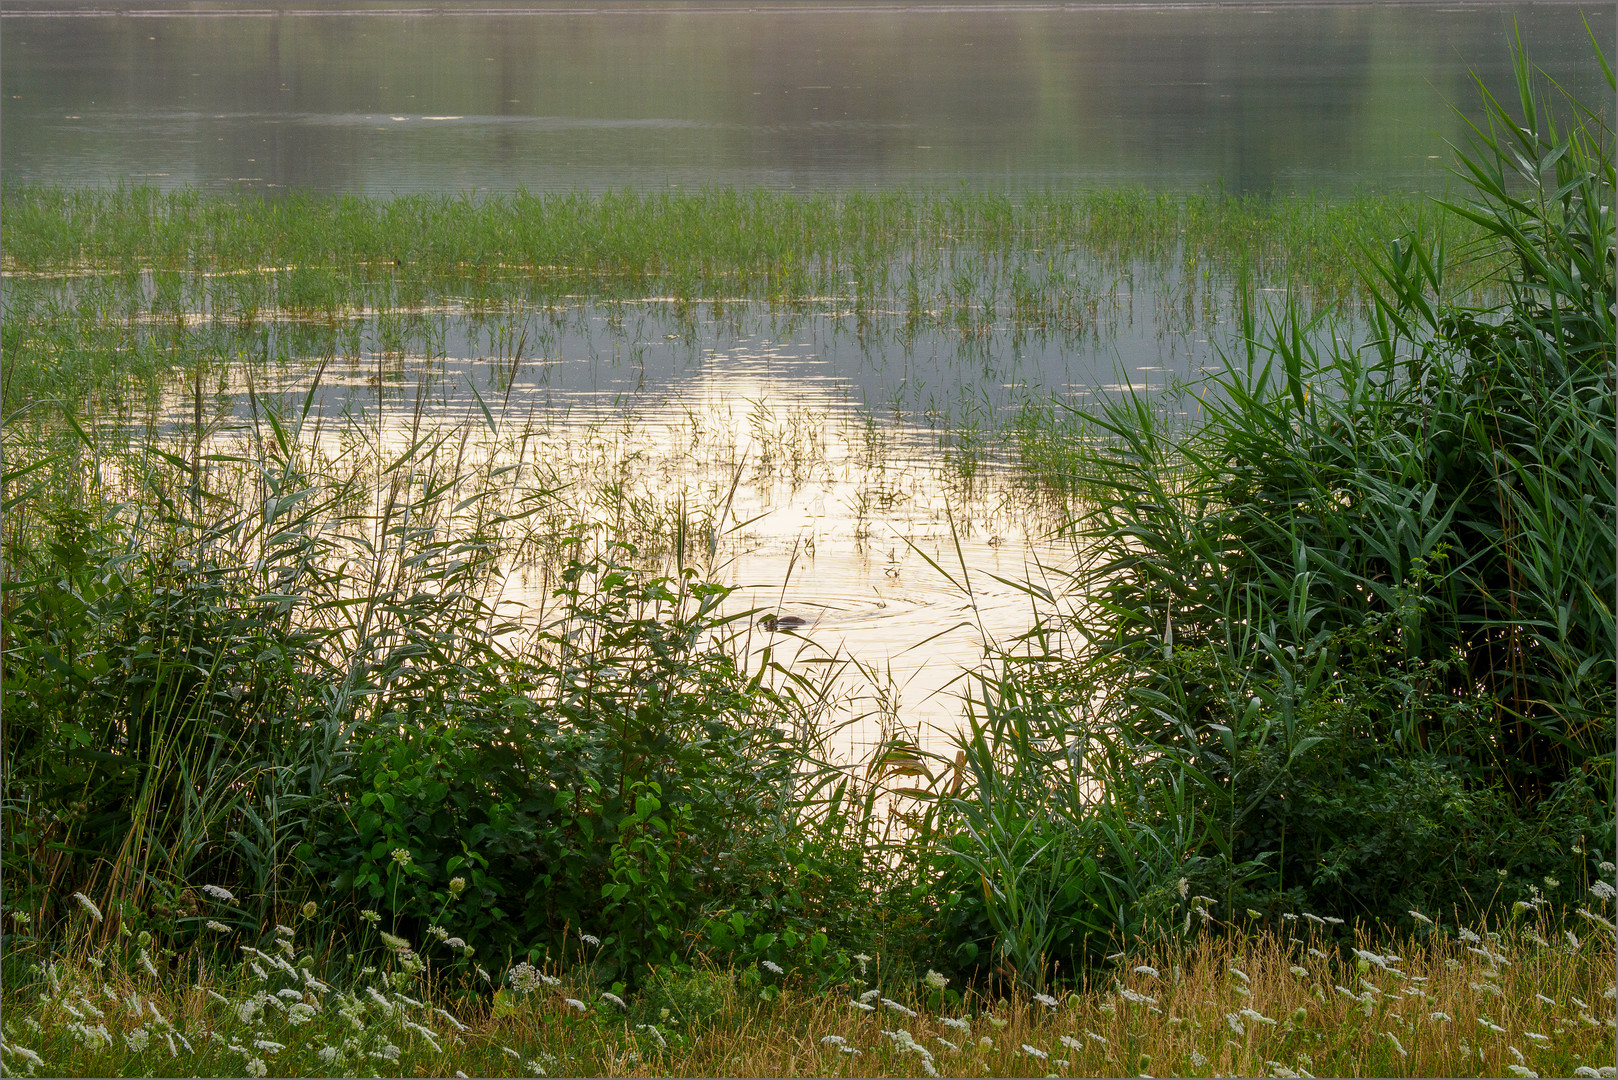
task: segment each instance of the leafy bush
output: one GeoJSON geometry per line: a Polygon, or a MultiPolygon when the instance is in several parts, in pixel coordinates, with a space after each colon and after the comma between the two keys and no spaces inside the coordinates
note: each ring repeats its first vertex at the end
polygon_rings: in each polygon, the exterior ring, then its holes
{"type": "Polygon", "coordinates": [[[606,978],[631,978],[642,964],[661,965],[682,954],[700,909],[723,898],[731,853],[768,830],[796,765],[785,703],[737,667],[731,654],[711,641],[727,622],[715,613],[725,590],[680,579],[650,578],[606,558],[571,562],[561,576],[563,608],[530,659],[511,658],[478,696],[462,685],[451,699],[401,699],[368,724],[356,748],[357,803],[327,824],[311,858],[361,905],[399,914],[442,910],[452,877],[466,878],[455,908],[457,934],[502,952],[576,960],[580,932],[600,938],[600,952],[589,955],[606,978]],[[410,876],[396,889],[394,850],[410,853],[410,876]]]}

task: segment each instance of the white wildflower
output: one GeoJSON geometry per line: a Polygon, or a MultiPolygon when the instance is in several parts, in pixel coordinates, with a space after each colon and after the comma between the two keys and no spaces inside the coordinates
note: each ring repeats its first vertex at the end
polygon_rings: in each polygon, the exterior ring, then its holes
{"type": "Polygon", "coordinates": [[[149,1041],[149,1033],[145,1027],[137,1027],[125,1034],[124,1038],[130,1050],[137,1053],[144,1051],[149,1041]]]}
{"type": "Polygon", "coordinates": [[[593,947],[598,947],[601,943],[599,938],[593,935],[581,932],[580,937],[581,941],[586,945],[593,947]]]}
{"type": "Polygon", "coordinates": [[[850,999],[849,1005],[863,1011],[875,1011],[875,1007],[862,1001],[850,999]]]}
{"type": "Polygon", "coordinates": [[[581,1000],[574,998],[564,998],[564,1004],[581,1012],[588,1011],[586,1005],[581,1000]]]}
{"type": "Polygon", "coordinates": [[[760,966],[770,973],[778,975],[785,975],[784,969],[779,965],[771,960],[765,959],[760,962],[760,966]]]}
{"type": "Polygon", "coordinates": [[[70,895],[83,909],[89,913],[94,921],[98,923],[104,920],[102,914],[96,905],[82,892],[75,892],[70,895]]]}
{"type": "Polygon", "coordinates": [[[1142,964],[1133,968],[1134,973],[1146,976],[1153,979],[1159,978],[1160,974],[1157,969],[1147,965],[1142,964]]]}
{"type": "Polygon", "coordinates": [[[1085,1030],[1084,1033],[1086,1037],[1094,1041],[1096,1041],[1104,1045],[1108,1045],[1108,1040],[1104,1037],[1096,1033],[1085,1030]]]}
{"type": "Polygon", "coordinates": [[[865,1003],[869,1003],[879,997],[881,993],[879,989],[873,989],[864,992],[858,996],[858,1000],[865,1003]]]}
{"type": "Polygon", "coordinates": [[[1397,1037],[1392,1032],[1384,1031],[1383,1034],[1392,1044],[1399,1056],[1403,1058],[1409,1056],[1397,1037]]]}
{"type": "Polygon", "coordinates": [[[1387,970],[1387,960],[1381,955],[1368,950],[1354,948],[1353,951],[1357,957],[1367,965],[1374,965],[1384,970],[1387,970]]]}
{"type": "Polygon", "coordinates": [[[916,1011],[907,1007],[902,1004],[890,999],[884,997],[880,999],[881,1004],[893,1011],[898,1012],[913,1018],[918,1015],[916,1011]]]}
{"type": "Polygon", "coordinates": [[[1075,1051],[1084,1051],[1084,1044],[1079,1040],[1066,1034],[1058,1036],[1060,1044],[1069,1048],[1075,1051]]]}
{"type": "Polygon", "coordinates": [[[1041,1060],[1048,1058],[1048,1053],[1029,1044],[1025,1043],[1021,1045],[1021,1049],[1024,1053],[1041,1060]]]}
{"type": "Polygon", "coordinates": [[[953,1052],[959,1053],[960,1047],[956,1044],[940,1036],[934,1036],[935,1041],[939,1043],[948,1049],[953,1052]]]}
{"type": "Polygon", "coordinates": [[[821,1044],[837,1046],[846,1045],[846,1041],[843,1036],[835,1035],[828,1035],[823,1037],[819,1040],[821,1044]]]}
{"type": "Polygon", "coordinates": [[[926,985],[936,990],[943,990],[950,979],[935,970],[929,968],[923,980],[926,985]]]}
{"type": "Polygon", "coordinates": [[[1230,1029],[1237,1035],[1246,1035],[1246,1030],[1237,1013],[1226,1013],[1225,1018],[1230,1029]]]}
{"type": "Polygon", "coordinates": [[[441,1052],[441,1048],[433,1032],[424,1026],[405,1019],[404,1026],[415,1032],[419,1036],[436,1052],[441,1052]]]}
{"type": "Polygon", "coordinates": [[[229,890],[219,886],[210,884],[206,884],[201,887],[204,893],[217,900],[224,902],[230,902],[234,900],[234,896],[229,890]]]}
{"type": "Polygon", "coordinates": [[[940,1017],[939,1022],[945,1026],[964,1032],[969,1032],[970,1028],[970,1023],[966,1020],[958,1018],[944,1017],[940,1017]]]}
{"type": "Polygon", "coordinates": [[[434,1007],[432,1011],[446,1020],[458,1031],[467,1031],[468,1027],[451,1014],[442,1008],[434,1007]]]}
{"type": "Polygon", "coordinates": [[[1048,1008],[1053,1009],[1057,1007],[1059,1003],[1056,998],[1046,994],[1041,993],[1037,993],[1031,996],[1034,1001],[1048,1008]]]}
{"type": "Polygon", "coordinates": [[[21,1058],[28,1063],[30,1072],[34,1069],[44,1065],[43,1059],[36,1053],[29,1049],[6,1041],[0,1048],[7,1053],[21,1058]]]}
{"type": "Polygon", "coordinates": [[[266,1066],[262,1059],[255,1057],[249,1059],[244,1066],[244,1071],[249,1077],[260,1078],[265,1076],[267,1072],[266,1066]]]}
{"type": "Polygon", "coordinates": [[[315,1017],[316,1011],[313,1007],[305,1003],[299,1002],[290,1007],[287,1014],[288,1021],[294,1026],[300,1026],[315,1017]]]}
{"type": "Polygon", "coordinates": [[[1525,1066],[1518,1064],[1508,1064],[1507,1069],[1511,1076],[1522,1078],[1538,1078],[1539,1074],[1533,1070],[1525,1066]]]}
{"type": "Polygon", "coordinates": [[[622,1009],[627,1008],[624,999],[614,993],[608,992],[602,992],[601,997],[606,1000],[622,1009]]]}

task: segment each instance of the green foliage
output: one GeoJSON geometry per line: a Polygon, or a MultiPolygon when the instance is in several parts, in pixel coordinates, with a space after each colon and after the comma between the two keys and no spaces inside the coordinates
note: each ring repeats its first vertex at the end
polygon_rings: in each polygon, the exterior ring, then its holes
{"type": "Polygon", "coordinates": [[[456,905],[457,927],[469,941],[504,954],[578,958],[578,933],[600,937],[600,951],[589,956],[606,979],[634,979],[643,965],[662,965],[681,954],[697,908],[722,896],[729,876],[721,868],[730,851],[766,827],[795,764],[783,703],[739,670],[730,654],[710,643],[729,621],[715,614],[725,590],[695,583],[690,572],[678,579],[646,577],[622,562],[594,559],[569,563],[557,593],[565,604],[531,658],[509,662],[482,701],[463,693],[439,710],[404,700],[369,724],[355,754],[362,806],[349,828],[336,821],[324,832],[310,864],[334,876],[338,894],[353,889],[357,903],[402,914],[434,910],[450,878],[463,873],[468,882],[456,905]],[[422,876],[397,898],[388,879],[392,850],[403,847],[422,876]]]}

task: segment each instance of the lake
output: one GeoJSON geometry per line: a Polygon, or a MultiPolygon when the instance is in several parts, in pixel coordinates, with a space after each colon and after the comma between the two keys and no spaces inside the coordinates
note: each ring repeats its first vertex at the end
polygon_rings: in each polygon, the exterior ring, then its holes
{"type": "MultiPolygon", "coordinates": [[[[1589,100],[1606,100],[1583,24],[1610,43],[1614,9],[1558,4],[1151,4],[487,5],[474,10],[379,4],[13,4],[0,18],[0,176],[5,183],[347,193],[764,189],[1036,192],[1126,186],[1258,196],[1438,193],[1448,184],[1446,140],[1461,141],[1477,75],[1495,93],[1509,93],[1511,27],[1554,78],[1589,100]]],[[[1234,267],[1191,268],[1179,250],[1155,257],[1069,250],[1043,257],[1093,296],[1085,333],[1020,333],[1002,303],[970,334],[939,320],[900,334],[896,315],[869,327],[836,295],[789,314],[752,301],[690,315],[660,296],[608,303],[577,296],[563,318],[516,302],[491,313],[450,299],[425,318],[345,315],[340,333],[269,320],[237,345],[279,357],[271,389],[299,395],[321,359],[333,358],[319,401],[333,415],[360,410],[402,429],[424,394],[434,423],[478,424],[471,387],[500,392],[529,449],[574,483],[581,517],[622,529],[700,511],[715,531],[708,571],[738,589],[732,605],[798,615],[805,624],[788,635],[757,632],[782,650],[855,657],[868,671],[853,707],[866,745],[882,730],[947,727],[959,713],[957,676],[982,659],[984,638],[1008,642],[1033,621],[1030,597],[1012,584],[1058,570],[1075,552],[1056,535],[1064,513],[1033,498],[994,442],[1030,406],[1193,379],[1214,364],[1238,317],[1234,267]]],[[[239,381],[215,395],[220,439],[245,407],[239,381]]],[[[179,430],[193,407],[177,388],[149,420],[179,430]]],[[[507,595],[536,603],[535,577],[516,568],[507,595]]],[[[928,272],[934,285],[959,269],[951,255],[928,272]]]]}
{"type": "Polygon", "coordinates": [[[693,4],[485,3],[474,9],[393,3],[18,3],[6,4],[0,47],[5,122],[0,131],[0,176],[7,182],[187,184],[359,192],[586,189],[718,185],[821,189],[966,185],[997,190],[1128,183],[1247,192],[1440,188],[1446,179],[1440,140],[1462,133],[1450,102],[1473,112],[1472,72],[1501,95],[1512,89],[1507,44],[1516,25],[1536,62],[1585,100],[1605,99],[1585,38],[1584,17],[1603,43],[1615,37],[1612,5],[1451,3],[1379,4],[929,3],[693,4]]]}

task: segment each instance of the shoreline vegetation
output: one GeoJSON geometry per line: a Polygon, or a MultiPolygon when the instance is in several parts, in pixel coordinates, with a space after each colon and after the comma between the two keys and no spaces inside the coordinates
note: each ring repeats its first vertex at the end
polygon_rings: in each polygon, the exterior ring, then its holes
{"type": "Polygon", "coordinates": [[[1519,53],[1519,100],[1494,102],[1457,165],[1466,190],[1437,205],[1146,195],[698,195],[284,200],[4,189],[3,749],[0,1069],[7,1075],[777,1075],[1615,1075],[1615,849],[1615,179],[1608,119],[1548,92],[1519,53]],[[1191,324],[1234,302],[1238,329],[1204,381],[1026,410],[1003,434],[1034,491],[1053,498],[1085,557],[1054,587],[1022,582],[1038,620],[973,674],[957,745],[937,755],[897,738],[854,767],[832,760],[833,666],[747,661],[761,632],[684,558],[723,518],[674,521],[663,547],[557,516],[571,495],[518,455],[497,400],[476,396],[488,442],[435,422],[421,398],[400,446],[365,418],[257,392],[244,340],[336,361],[366,319],[383,335],[431,334],[431,312],[449,303],[489,323],[516,371],[513,312],[655,298],[669,323],[832,314],[872,334],[956,333],[963,339],[1082,333],[1104,309],[1096,271],[1160,275],[1191,324]],[[228,446],[204,441],[204,382],[244,378],[251,412],[228,446]],[[502,572],[543,556],[552,592],[535,625],[499,602],[502,572]],[[195,394],[193,427],[141,435],[141,401],[175,388],[195,394]]]}

